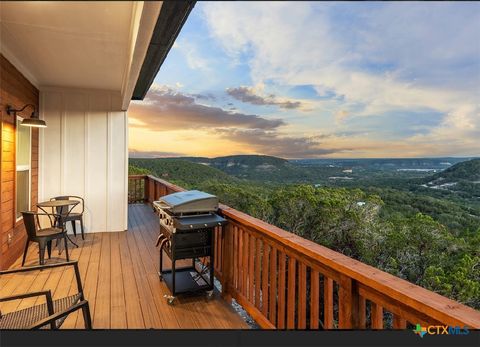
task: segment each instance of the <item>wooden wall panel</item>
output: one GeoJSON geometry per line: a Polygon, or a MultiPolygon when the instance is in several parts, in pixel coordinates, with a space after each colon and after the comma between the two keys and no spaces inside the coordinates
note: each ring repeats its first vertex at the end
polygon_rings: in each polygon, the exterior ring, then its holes
{"type": "MultiPolygon", "coordinates": [[[[39,91],[6,59],[0,54],[0,113],[1,127],[0,132],[1,136],[0,140],[1,146],[0,157],[0,216],[1,220],[0,227],[0,269],[8,268],[22,252],[25,241],[25,232],[22,220],[16,223],[15,212],[15,119],[13,115],[7,115],[5,106],[10,105],[20,108],[29,103],[36,105],[38,111],[39,103],[39,91]],[[9,235],[12,236],[9,242],[9,235]]],[[[32,129],[32,151],[31,158],[32,169],[31,206],[34,207],[38,201],[38,129],[32,129]]]]}
{"type": "MultiPolygon", "coordinates": [[[[43,131],[40,137],[41,150],[39,166],[39,198],[44,201],[55,195],[79,195],[85,199],[84,223],[85,232],[121,231],[127,229],[127,175],[127,112],[117,110],[120,100],[119,94],[114,92],[95,90],[52,87],[42,89],[40,93],[41,112],[48,125],[43,131]]],[[[71,231],[70,224],[66,228],[71,231]]]]}

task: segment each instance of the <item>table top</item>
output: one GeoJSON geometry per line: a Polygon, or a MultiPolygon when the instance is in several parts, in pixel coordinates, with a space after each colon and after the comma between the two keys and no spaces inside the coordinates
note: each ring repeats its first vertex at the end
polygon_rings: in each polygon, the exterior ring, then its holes
{"type": "Polygon", "coordinates": [[[76,206],[75,205],[79,204],[79,201],[77,200],[53,200],[51,201],[46,201],[38,203],[37,202],[37,206],[42,207],[59,207],[72,205],[76,206]]]}

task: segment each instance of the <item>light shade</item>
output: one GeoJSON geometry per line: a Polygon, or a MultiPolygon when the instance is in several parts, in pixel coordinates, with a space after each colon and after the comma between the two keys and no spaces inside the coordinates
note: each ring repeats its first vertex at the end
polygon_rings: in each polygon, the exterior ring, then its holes
{"type": "Polygon", "coordinates": [[[46,123],[44,120],[36,118],[26,118],[22,120],[21,125],[24,126],[32,127],[43,128],[47,127],[46,123]]]}

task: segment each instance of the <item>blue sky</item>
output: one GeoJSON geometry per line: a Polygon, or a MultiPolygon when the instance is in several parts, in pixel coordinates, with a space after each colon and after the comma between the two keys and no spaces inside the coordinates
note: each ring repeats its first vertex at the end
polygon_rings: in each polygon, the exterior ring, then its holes
{"type": "Polygon", "coordinates": [[[130,123],[130,151],[138,156],[172,156],[181,155],[216,156],[234,154],[265,154],[289,158],[362,157],[479,156],[480,149],[480,3],[472,2],[407,3],[393,2],[198,2],[193,10],[159,72],[145,100],[131,105],[129,113],[130,123]]]}

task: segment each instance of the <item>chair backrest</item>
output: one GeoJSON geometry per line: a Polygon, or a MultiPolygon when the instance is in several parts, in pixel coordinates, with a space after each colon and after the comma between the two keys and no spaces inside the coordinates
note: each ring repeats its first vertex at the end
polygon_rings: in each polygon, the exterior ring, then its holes
{"type": "Polygon", "coordinates": [[[29,238],[30,239],[35,238],[37,235],[37,226],[35,218],[36,215],[35,212],[29,211],[24,211],[26,212],[22,212],[23,220],[27,234],[29,238]]]}
{"type": "MultiPolygon", "coordinates": [[[[66,196],[59,196],[49,199],[52,200],[72,200],[70,199],[79,200],[80,202],[81,208],[81,212],[83,215],[84,211],[84,200],[82,197],[78,196],[68,195],[64,195],[66,196]]],[[[56,207],[56,213],[64,215],[65,214],[69,211],[69,206],[63,206],[61,207],[56,207]]]]}

